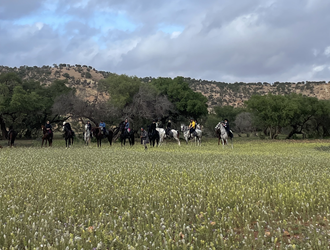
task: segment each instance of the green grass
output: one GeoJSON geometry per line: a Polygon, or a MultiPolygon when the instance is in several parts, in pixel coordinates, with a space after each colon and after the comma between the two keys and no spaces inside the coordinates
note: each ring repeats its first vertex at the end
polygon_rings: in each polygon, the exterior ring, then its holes
{"type": "Polygon", "coordinates": [[[4,249],[18,248],[39,249],[129,249],[308,249],[325,249],[329,246],[330,234],[329,220],[330,172],[330,151],[328,141],[271,141],[267,140],[239,141],[234,144],[234,149],[218,147],[216,139],[211,139],[199,147],[183,144],[180,148],[174,143],[168,143],[162,147],[145,150],[140,144],[123,148],[117,143],[111,148],[107,142],[101,149],[95,146],[85,147],[80,143],[69,149],[64,149],[64,140],[55,140],[53,148],[39,148],[39,141],[26,146],[0,149],[0,246],[4,249]]]}

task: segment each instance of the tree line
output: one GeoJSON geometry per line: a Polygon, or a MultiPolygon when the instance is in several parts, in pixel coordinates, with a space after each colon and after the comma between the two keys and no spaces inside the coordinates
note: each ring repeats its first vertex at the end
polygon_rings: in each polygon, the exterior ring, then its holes
{"type": "Polygon", "coordinates": [[[32,80],[23,80],[13,72],[0,74],[0,123],[3,139],[6,134],[6,130],[11,124],[23,136],[28,138],[38,135],[41,125],[45,124],[47,120],[60,126],[62,122],[70,118],[74,120],[84,122],[89,119],[96,126],[101,120],[110,125],[118,125],[123,119],[128,118],[136,131],[141,126],[150,123],[154,119],[160,119],[165,123],[169,118],[176,122],[192,117],[196,119],[207,116],[207,98],[189,88],[183,77],[169,78],[157,78],[150,82],[143,82],[138,77],[132,76],[112,74],[106,78],[99,81],[97,92],[92,100],[88,100],[84,91],[79,92],[74,88],[67,87],[67,80],[56,80],[48,85],[32,80]]]}
{"type": "Polygon", "coordinates": [[[75,88],[67,87],[67,80],[55,80],[48,85],[32,80],[23,80],[13,72],[0,74],[0,125],[3,138],[6,134],[6,130],[11,124],[23,136],[29,138],[39,135],[41,125],[48,121],[59,125],[64,121],[70,118],[76,121],[85,122],[89,120],[96,125],[102,120],[109,125],[118,125],[123,119],[128,118],[135,130],[150,123],[154,119],[159,119],[164,125],[170,118],[173,123],[187,122],[191,117],[203,124],[206,131],[213,135],[215,125],[220,121],[226,118],[230,121],[231,126],[237,134],[251,132],[261,132],[273,139],[278,138],[279,134],[285,134],[287,138],[292,138],[296,135],[325,137],[330,135],[330,101],[293,93],[286,95],[253,95],[249,100],[245,102],[243,107],[235,108],[231,106],[218,106],[214,108],[212,113],[208,113],[207,98],[200,93],[193,91],[183,77],[169,78],[155,78],[144,81],[134,76],[111,74],[106,78],[99,81],[96,94],[92,99],[87,99],[84,91],[77,92],[75,88]]]}
{"type": "Polygon", "coordinates": [[[330,136],[330,100],[320,100],[314,97],[310,97],[299,94],[293,93],[286,95],[275,95],[270,93],[266,95],[254,95],[245,103],[244,107],[236,108],[229,106],[216,107],[213,114],[210,115],[206,125],[210,128],[218,121],[226,118],[230,120],[232,126],[236,133],[241,133],[260,132],[272,139],[276,139],[280,134],[284,134],[288,140],[300,133],[303,138],[310,137],[317,137],[322,138],[330,136]]]}

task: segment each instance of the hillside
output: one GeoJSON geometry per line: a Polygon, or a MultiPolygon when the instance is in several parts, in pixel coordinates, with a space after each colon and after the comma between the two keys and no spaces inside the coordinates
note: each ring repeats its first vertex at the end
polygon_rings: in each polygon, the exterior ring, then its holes
{"type": "MultiPolygon", "coordinates": [[[[240,106],[254,94],[259,94],[263,95],[268,93],[279,94],[300,93],[307,96],[316,97],[319,99],[330,99],[330,90],[329,85],[326,81],[318,82],[300,82],[296,83],[288,82],[276,82],[272,84],[266,83],[242,83],[244,82],[230,84],[222,82],[199,80],[189,78],[185,78],[191,88],[195,91],[204,94],[208,99],[208,104],[210,108],[219,105],[223,105],[240,106]]],[[[99,71],[90,66],[82,65],[55,64],[52,66],[32,67],[24,66],[11,68],[6,66],[0,66],[0,73],[9,72],[15,72],[23,79],[27,80],[31,79],[47,85],[57,79],[68,80],[68,87],[73,87],[77,89],[77,93],[85,96],[85,98],[91,101],[98,97],[97,86],[99,80],[103,79],[112,74],[111,72],[99,71]]],[[[153,78],[146,77],[140,79],[143,81],[149,81],[153,78]]]]}

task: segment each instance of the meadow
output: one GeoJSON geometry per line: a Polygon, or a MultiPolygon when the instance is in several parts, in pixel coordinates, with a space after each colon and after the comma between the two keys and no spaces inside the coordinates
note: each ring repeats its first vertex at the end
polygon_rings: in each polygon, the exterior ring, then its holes
{"type": "Polygon", "coordinates": [[[173,142],[158,148],[149,148],[146,152],[140,144],[122,149],[118,143],[111,147],[107,143],[101,148],[96,148],[95,143],[88,147],[78,144],[69,149],[64,149],[64,141],[55,141],[53,148],[28,147],[4,148],[0,150],[0,249],[328,249],[330,241],[329,211],[330,197],[330,152],[329,141],[268,141],[264,140],[244,141],[234,144],[234,149],[219,147],[215,139],[208,141],[200,147],[182,144],[180,148],[173,142]]]}

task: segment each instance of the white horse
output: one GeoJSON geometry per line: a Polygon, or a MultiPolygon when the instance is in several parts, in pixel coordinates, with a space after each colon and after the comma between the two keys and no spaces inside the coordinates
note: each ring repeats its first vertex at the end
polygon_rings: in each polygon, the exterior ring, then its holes
{"type": "Polygon", "coordinates": [[[84,138],[84,142],[85,140],[86,145],[90,145],[89,144],[91,140],[91,130],[90,132],[89,127],[87,123],[85,126],[84,138]]]}
{"type": "Polygon", "coordinates": [[[228,145],[228,139],[229,137],[231,141],[231,146],[233,149],[233,145],[232,138],[230,138],[225,128],[224,127],[220,121],[216,126],[215,129],[218,130],[219,128],[221,135],[221,139],[223,147],[224,149],[224,145],[228,145]]]}
{"type": "MultiPolygon", "coordinates": [[[[195,139],[195,145],[197,145],[201,146],[202,134],[202,132],[200,128],[200,124],[196,125],[195,133],[191,136],[195,139]]],[[[188,126],[182,125],[181,126],[181,131],[183,132],[184,136],[185,139],[187,144],[188,144],[188,142],[190,134],[190,130],[188,126]]]]}
{"type": "MultiPolygon", "coordinates": [[[[156,129],[159,133],[160,138],[159,143],[160,146],[163,143],[164,139],[166,136],[166,132],[164,128],[156,128],[156,129]]],[[[180,146],[179,133],[179,131],[172,129],[171,128],[170,135],[171,136],[177,141],[179,146],[180,146]]]]}

